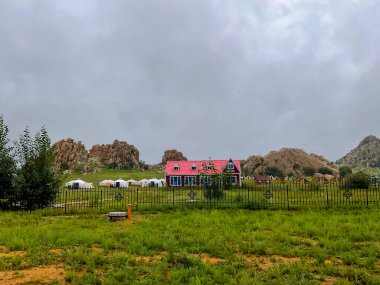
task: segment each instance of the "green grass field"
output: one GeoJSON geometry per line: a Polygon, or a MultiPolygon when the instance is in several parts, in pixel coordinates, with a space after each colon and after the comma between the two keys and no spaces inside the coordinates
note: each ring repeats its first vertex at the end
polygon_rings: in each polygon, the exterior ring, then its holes
{"type": "Polygon", "coordinates": [[[353,209],[282,211],[260,210],[262,211],[232,210],[187,210],[141,213],[134,215],[132,221],[108,222],[105,214],[56,215],[47,211],[27,213],[0,213],[0,284],[166,284],[373,284],[380,284],[380,209],[353,209]]]}
{"type": "Polygon", "coordinates": [[[144,178],[148,179],[153,178],[163,178],[164,176],[163,172],[155,170],[146,171],[136,170],[120,170],[108,169],[104,169],[100,172],[88,174],[69,174],[65,175],[63,181],[62,186],[67,182],[79,178],[87,182],[93,183],[94,187],[98,185],[100,181],[108,179],[116,180],[120,178],[125,180],[132,179],[139,181],[144,178]]]}

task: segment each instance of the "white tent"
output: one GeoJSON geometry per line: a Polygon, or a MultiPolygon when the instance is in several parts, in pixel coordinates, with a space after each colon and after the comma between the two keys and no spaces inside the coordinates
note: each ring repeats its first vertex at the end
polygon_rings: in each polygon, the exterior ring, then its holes
{"type": "Polygon", "coordinates": [[[78,178],[78,179],[70,181],[65,184],[65,188],[66,187],[70,189],[74,189],[89,188],[94,188],[93,184],[91,183],[86,182],[78,178]]]}
{"type": "Polygon", "coordinates": [[[139,182],[135,180],[131,179],[130,179],[126,181],[128,184],[129,185],[136,186],[134,185],[139,185],[139,182]]]}
{"type": "Polygon", "coordinates": [[[115,181],[114,182],[114,187],[120,188],[124,188],[128,187],[128,182],[124,180],[120,179],[119,179],[115,181]]]}
{"type": "Polygon", "coordinates": [[[149,185],[147,185],[149,181],[150,180],[144,179],[143,179],[139,181],[138,182],[141,187],[146,187],[149,185]]]}
{"type": "Polygon", "coordinates": [[[167,185],[166,184],[166,179],[162,178],[158,180],[161,181],[163,186],[167,185]]]}
{"type": "Polygon", "coordinates": [[[115,181],[111,180],[104,180],[100,182],[99,181],[99,186],[112,187],[114,187],[115,181]]]}
{"type": "Polygon", "coordinates": [[[162,187],[163,185],[163,184],[160,180],[153,178],[151,179],[149,179],[147,184],[149,184],[146,186],[153,187],[162,187]]]}

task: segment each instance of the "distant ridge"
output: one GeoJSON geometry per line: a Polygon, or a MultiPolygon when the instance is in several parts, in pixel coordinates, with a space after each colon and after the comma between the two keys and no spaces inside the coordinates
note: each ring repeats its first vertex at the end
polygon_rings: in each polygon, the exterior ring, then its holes
{"type": "Polygon", "coordinates": [[[370,135],[362,140],[356,148],[352,150],[347,154],[336,162],[337,164],[342,165],[346,165],[352,167],[370,167],[368,168],[376,167],[380,167],[380,140],[376,136],[370,135]]]}

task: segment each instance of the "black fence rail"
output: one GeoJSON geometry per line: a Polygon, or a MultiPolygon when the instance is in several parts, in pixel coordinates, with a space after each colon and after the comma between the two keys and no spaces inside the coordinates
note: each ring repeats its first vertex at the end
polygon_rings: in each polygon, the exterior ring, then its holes
{"type": "MultiPolygon", "coordinates": [[[[372,185],[364,189],[354,188],[347,184],[338,183],[334,184],[320,184],[312,183],[306,184],[286,183],[272,184],[263,185],[254,184],[222,190],[222,194],[215,197],[203,187],[139,187],[117,188],[100,187],[80,189],[72,189],[64,188],[60,189],[54,200],[43,208],[61,211],[65,213],[91,209],[96,209],[102,211],[125,211],[130,203],[134,209],[151,209],[161,207],[180,207],[219,208],[243,208],[260,209],[264,208],[281,209],[293,209],[298,208],[347,206],[368,207],[380,204],[380,185],[372,185]]],[[[13,199],[0,198],[0,204],[4,206],[13,199]]],[[[3,208],[11,210],[19,209],[16,204],[3,208]]]]}

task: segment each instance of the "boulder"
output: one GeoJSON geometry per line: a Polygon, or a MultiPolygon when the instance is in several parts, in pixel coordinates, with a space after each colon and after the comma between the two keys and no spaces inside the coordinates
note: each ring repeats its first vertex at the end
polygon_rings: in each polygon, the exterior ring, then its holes
{"type": "Polygon", "coordinates": [[[121,169],[124,168],[129,169],[135,168],[139,168],[139,152],[137,148],[131,145],[124,141],[115,140],[112,144],[94,145],[89,152],[91,158],[97,161],[102,165],[109,168],[121,169]]]}
{"type": "Polygon", "coordinates": [[[187,159],[183,154],[182,152],[176,150],[176,149],[172,149],[170,150],[166,150],[163,155],[162,158],[162,164],[165,165],[166,165],[167,161],[187,161],[187,159]]]}

